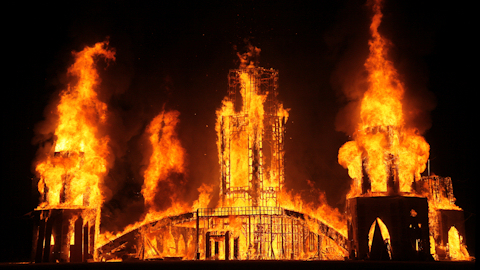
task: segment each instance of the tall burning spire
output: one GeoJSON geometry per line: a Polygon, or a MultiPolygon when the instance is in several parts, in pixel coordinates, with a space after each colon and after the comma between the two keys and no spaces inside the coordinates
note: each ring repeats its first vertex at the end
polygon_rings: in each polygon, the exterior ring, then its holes
{"type": "Polygon", "coordinates": [[[429,145],[416,129],[408,126],[404,112],[404,98],[405,88],[392,62],[388,60],[388,47],[390,42],[377,31],[382,19],[381,0],[375,0],[370,4],[374,13],[370,27],[369,55],[364,65],[367,72],[368,88],[361,99],[359,110],[360,118],[353,136],[354,140],[346,143],[339,149],[338,162],[346,168],[353,181],[347,200],[347,213],[349,213],[349,239],[353,244],[350,248],[351,253],[362,257],[367,255],[371,258],[382,258],[382,250],[387,251],[390,259],[397,260],[417,260],[432,256],[445,258],[448,252],[451,259],[468,259],[469,255],[455,226],[463,229],[463,212],[455,205],[450,178],[426,177],[420,175],[425,169],[429,154],[429,145]],[[371,225],[367,239],[365,228],[372,219],[377,219],[371,225]],[[383,239],[375,245],[375,239],[381,239],[375,236],[375,231],[380,231],[383,239]],[[446,242],[450,251],[445,252],[446,242]]]}
{"type": "Polygon", "coordinates": [[[369,44],[370,54],[364,65],[368,75],[368,90],[364,93],[360,106],[360,121],[353,136],[354,140],[346,143],[340,148],[338,158],[340,164],[348,169],[349,175],[354,181],[348,196],[350,197],[372,192],[411,192],[413,181],[420,179],[420,175],[425,169],[429,154],[429,146],[416,129],[406,127],[402,103],[404,92],[404,87],[392,62],[387,59],[389,41],[377,31],[382,19],[381,7],[382,1],[378,0],[371,4],[374,13],[370,27],[371,37],[369,44]]]}
{"type": "Polygon", "coordinates": [[[68,85],[68,88],[60,93],[60,101],[57,107],[58,122],[54,132],[55,138],[54,148],[51,155],[47,155],[45,159],[37,162],[36,169],[40,179],[38,188],[43,198],[40,206],[49,208],[58,206],[67,207],[83,206],[88,207],[99,207],[104,200],[99,186],[107,171],[107,159],[109,154],[108,145],[109,137],[100,135],[98,126],[106,123],[107,115],[107,105],[98,99],[96,88],[99,82],[98,74],[95,67],[95,60],[100,56],[108,60],[115,60],[115,51],[108,48],[108,42],[100,42],[79,52],[74,52],[75,62],[68,70],[68,74],[75,78],[75,83],[68,85]]]}
{"type": "Polygon", "coordinates": [[[218,139],[217,143],[221,168],[221,195],[224,206],[277,206],[277,194],[284,182],[283,151],[284,126],[288,117],[288,111],[284,109],[282,104],[276,100],[278,75],[275,70],[259,68],[255,66],[260,49],[249,44],[247,53],[238,54],[241,63],[239,69],[231,70],[229,74],[229,95],[224,99],[222,107],[217,112],[217,120],[216,129],[218,139]]]}
{"type": "Polygon", "coordinates": [[[81,52],[74,52],[75,62],[68,70],[68,74],[73,77],[72,83],[60,93],[60,100],[56,110],[57,121],[54,130],[54,144],[48,153],[42,158],[36,162],[36,171],[39,178],[38,189],[42,197],[39,207],[35,210],[34,255],[35,262],[85,262],[96,257],[94,244],[98,236],[100,225],[100,210],[104,200],[103,193],[101,189],[103,178],[108,172],[110,151],[108,145],[109,137],[101,134],[100,130],[107,120],[107,105],[98,98],[97,88],[99,83],[99,78],[95,65],[96,60],[101,56],[107,60],[115,60],[115,51],[108,48],[108,41],[97,43],[91,47],[85,47],[81,52]]]}

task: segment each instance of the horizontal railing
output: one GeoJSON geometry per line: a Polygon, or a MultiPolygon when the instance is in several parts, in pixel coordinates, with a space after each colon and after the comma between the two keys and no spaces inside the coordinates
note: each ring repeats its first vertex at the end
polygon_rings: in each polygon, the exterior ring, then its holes
{"type": "Polygon", "coordinates": [[[262,206],[260,207],[231,207],[209,208],[198,208],[198,216],[201,217],[223,216],[238,215],[246,215],[244,216],[253,215],[283,215],[283,208],[277,207],[272,207],[262,206]]]}

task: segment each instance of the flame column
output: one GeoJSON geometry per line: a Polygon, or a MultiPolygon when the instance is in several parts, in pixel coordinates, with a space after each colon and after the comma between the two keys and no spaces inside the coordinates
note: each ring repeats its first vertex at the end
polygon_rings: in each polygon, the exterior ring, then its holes
{"type": "Polygon", "coordinates": [[[277,206],[277,192],[284,184],[284,150],[283,146],[284,140],[285,124],[288,114],[277,100],[278,72],[274,70],[254,67],[245,68],[230,70],[228,78],[229,84],[228,96],[224,102],[230,105],[228,110],[224,109],[218,119],[219,153],[221,169],[221,195],[224,206],[277,206]]]}

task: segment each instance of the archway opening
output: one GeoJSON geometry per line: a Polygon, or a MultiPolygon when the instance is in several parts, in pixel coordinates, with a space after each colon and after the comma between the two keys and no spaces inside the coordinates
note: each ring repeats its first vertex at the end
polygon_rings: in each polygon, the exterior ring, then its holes
{"type": "Polygon", "coordinates": [[[451,259],[456,260],[467,260],[469,259],[469,255],[467,250],[466,249],[465,245],[463,245],[463,238],[459,233],[455,226],[453,226],[449,229],[448,234],[448,252],[451,259]]]}
{"type": "Polygon", "coordinates": [[[378,216],[371,226],[368,235],[368,242],[369,252],[371,256],[375,256],[381,258],[384,251],[388,254],[388,257],[391,261],[392,257],[392,250],[390,236],[387,226],[384,223],[378,216]],[[375,249],[374,238],[379,239],[381,235],[381,243],[375,244],[379,247],[375,249]],[[372,246],[374,247],[373,252],[372,251],[372,246]]]}

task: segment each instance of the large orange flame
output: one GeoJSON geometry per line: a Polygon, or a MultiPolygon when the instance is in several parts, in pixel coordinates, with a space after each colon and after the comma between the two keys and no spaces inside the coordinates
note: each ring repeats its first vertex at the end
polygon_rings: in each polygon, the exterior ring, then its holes
{"type": "MultiPolygon", "coordinates": [[[[239,91],[242,101],[240,106],[228,97],[223,100],[221,108],[217,110],[217,120],[216,124],[218,153],[221,166],[226,169],[225,173],[229,178],[229,190],[235,192],[247,192],[249,198],[261,197],[260,193],[265,190],[279,190],[281,186],[280,172],[284,170],[277,161],[283,158],[283,153],[272,152],[271,165],[266,162],[264,147],[267,133],[283,134],[285,121],[288,117],[288,110],[284,109],[280,102],[271,113],[267,114],[266,102],[271,92],[261,90],[259,75],[263,70],[254,66],[252,61],[247,67],[248,60],[242,58],[242,68],[237,70],[240,87],[239,91]],[[266,120],[268,116],[276,120],[278,124],[274,125],[266,120]]],[[[258,202],[248,202],[236,200],[232,201],[227,195],[222,202],[224,206],[250,206],[254,205],[271,206],[277,206],[275,201],[262,199],[258,202]]],[[[258,53],[259,49],[254,47],[252,49],[258,53]]]]}
{"type": "Polygon", "coordinates": [[[54,150],[55,154],[47,155],[46,159],[38,162],[35,169],[40,178],[38,188],[44,199],[39,207],[99,207],[104,200],[99,186],[107,172],[109,151],[108,144],[109,138],[100,134],[98,126],[105,123],[107,116],[107,105],[98,99],[96,90],[99,80],[95,65],[96,56],[101,56],[108,60],[115,60],[115,52],[108,48],[108,42],[100,42],[79,52],[74,52],[75,62],[68,70],[68,74],[75,77],[76,81],[60,94],[61,98],[57,107],[58,123],[55,129],[55,145],[54,150]]]}
{"type": "Polygon", "coordinates": [[[374,14],[370,28],[372,37],[369,42],[370,54],[365,63],[365,68],[368,73],[369,86],[361,101],[360,110],[360,121],[357,126],[353,141],[347,142],[340,148],[338,156],[339,163],[347,169],[350,176],[354,181],[347,197],[358,196],[362,194],[361,182],[363,178],[368,177],[371,182],[370,192],[387,192],[387,181],[388,177],[394,177],[397,182],[400,192],[411,192],[412,181],[420,179],[420,175],[425,169],[429,154],[429,146],[423,137],[419,135],[417,129],[406,127],[402,103],[404,92],[404,87],[392,62],[387,59],[389,41],[379,34],[378,29],[382,19],[381,6],[381,1],[375,1],[372,6],[374,14]]]}
{"type": "MultiPolygon", "coordinates": [[[[188,204],[179,198],[179,191],[174,188],[180,183],[174,183],[173,175],[184,175],[186,171],[185,163],[186,153],[178,137],[176,129],[179,122],[179,112],[162,110],[150,123],[146,128],[145,133],[148,137],[152,150],[147,167],[143,174],[144,178],[144,183],[141,192],[144,198],[147,211],[141,220],[129,225],[119,232],[113,232],[107,231],[101,234],[95,244],[97,248],[116,238],[153,221],[187,212],[191,210],[188,204]]],[[[197,205],[203,205],[208,204],[208,197],[205,193],[212,190],[207,186],[203,186],[199,188],[200,196],[199,200],[194,203],[197,205]]]]}
{"type": "Polygon", "coordinates": [[[449,229],[448,234],[448,249],[450,257],[453,260],[469,260],[471,259],[466,247],[463,243],[463,239],[461,235],[459,235],[459,231],[453,226],[449,229]]]}
{"type": "MultiPolygon", "coordinates": [[[[354,179],[347,197],[366,196],[383,196],[398,193],[424,196],[428,198],[429,208],[429,227],[431,234],[431,252],[435,257],[435,237],[439,237],[438,209],[462,210],[454,204],[454,199],[450,178],[446,178],[440,183],[441,178],[434,176],[424,177],[421,182],[421,173],[425,170],[429,155],[429,145],[416,129],[408,126],[404,116],[403,106],[404,86],[392,62],[387,59],[389,42],[377,31],[383,16],[381,10],[382,0],[374,0],[371,4],[374,13],[370,27],[372,37],[369,42],[370,54],[364,65],[368,75],[369,87],[362,97],[359,110],[360,114],[360,120],[353,135],[354,140],[346,143],[339,149],[338,160],[341,165],[348,169],[349,176],[354,179]],[[422,189],[421,185],[427,185],[426,191],[422,189]]],[[[468,253],[456,230],[451,230],[448,242],[452,259],[463,259],[468,258],[468,253]]]]}
{"type": "MultiPolygon", "coordinates": [[[[155,197],[157,193],[158,186],[160,182],[168,182],[173,181],[169,178],[173,173],[181,174],[185,174],[185,166],[184,162],[186,153],[179,140],[176,133],[176,127],[179,121],[179,111],[163,111],[155,117],[148,126],[146,131],[149,135],[149,139],[153,150],[148,167],[144,173],[144,184],[142,190],[146,205],[150,208],[155,206],[155,197]]],[[[173,193],[168,195],[172,201],[177,200],[173,197],[178,194],[173,193]]]]}

